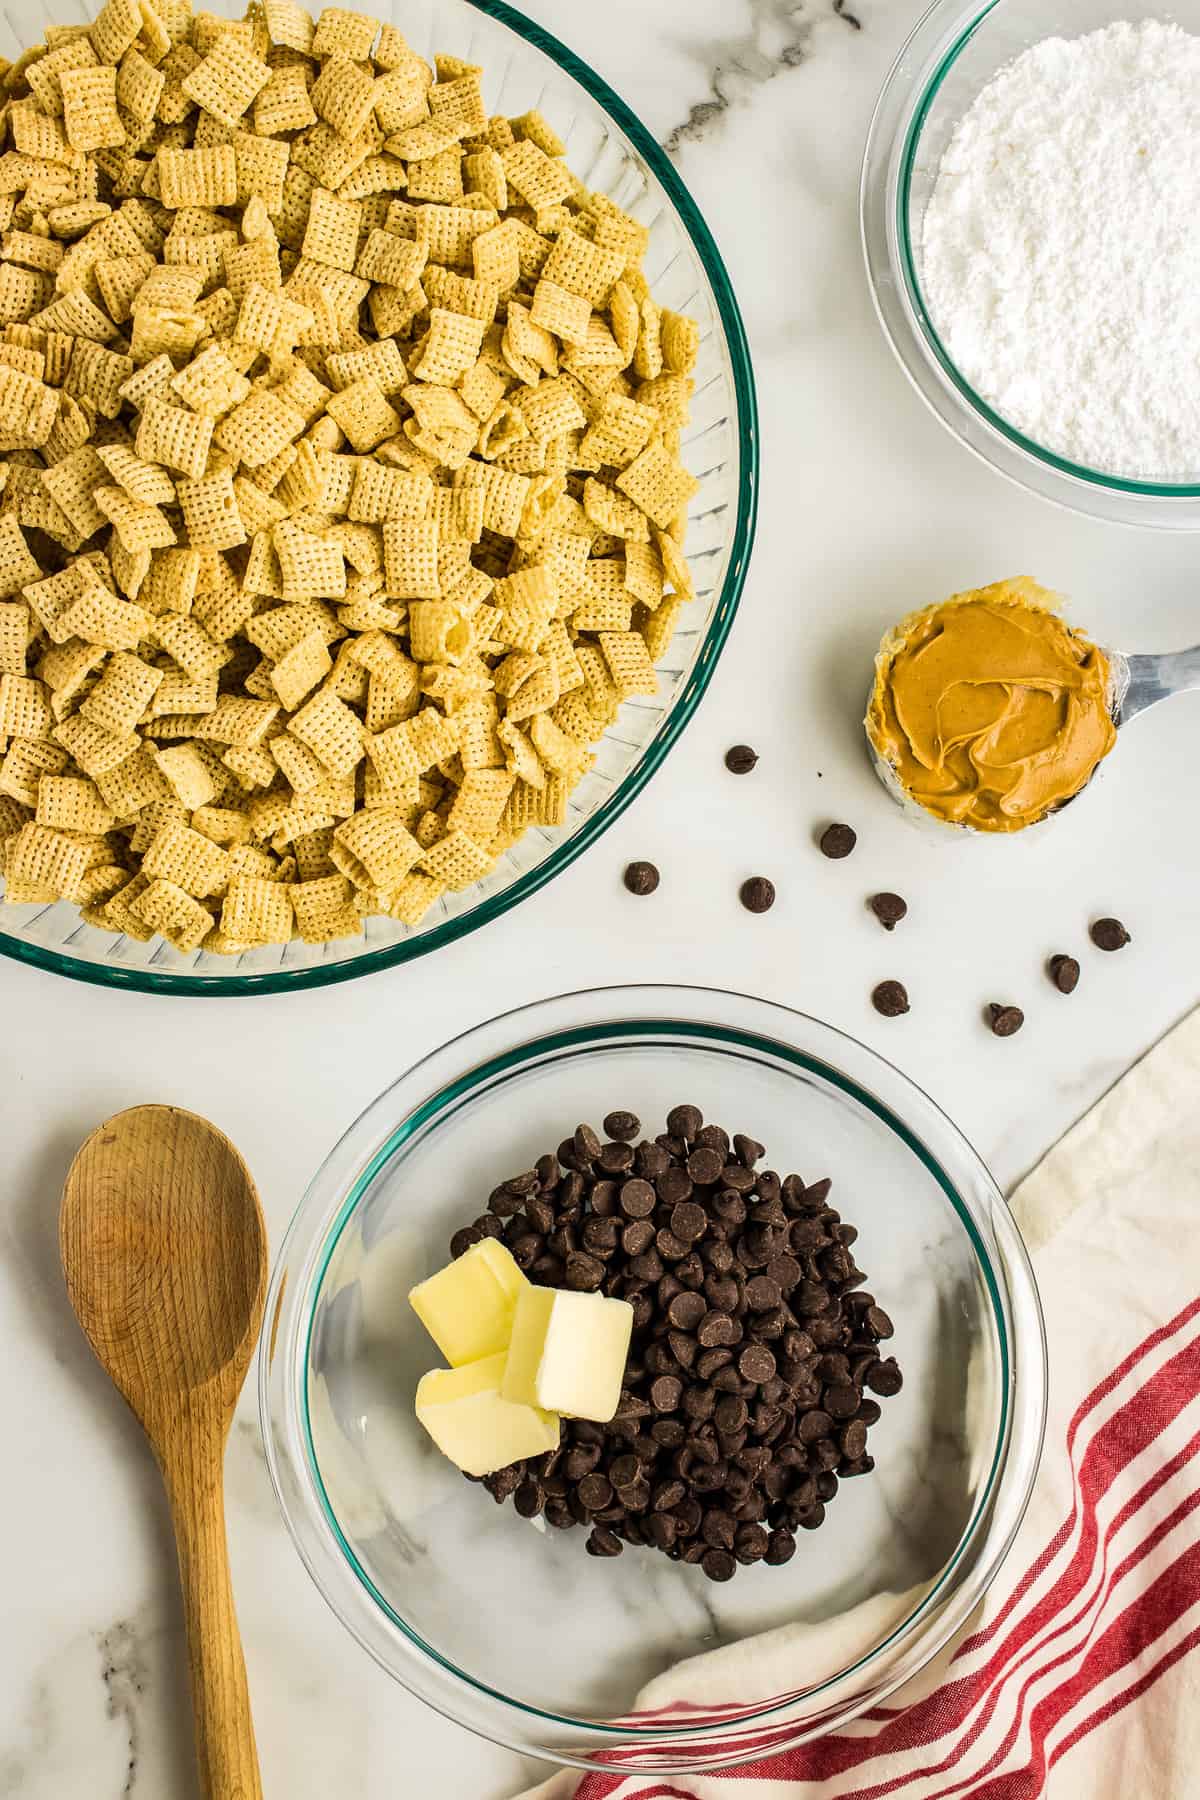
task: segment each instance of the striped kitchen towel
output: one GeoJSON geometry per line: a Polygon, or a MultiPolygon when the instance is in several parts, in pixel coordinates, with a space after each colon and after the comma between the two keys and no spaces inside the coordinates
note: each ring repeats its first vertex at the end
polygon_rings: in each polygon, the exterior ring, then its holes
{"type": "MultiPolygon", "coordinates": [[[[1050,1405],[1045,1455],[1032,1502],[1005,1567],[959,1642],[884,1706],[816,1743],[719,1773],[677,1778],[559,1772],[526,1800],[970,1800],[1196,1800],[1200,1795],[1200,1536],[1200,1011],[1156,1047],[1056,1146],[1013,1195],[1012,1206],[1033,1259],[1045,1307],[1050,1354],[1050,1405]]],[[[718,1651],[659,1677],[641,1699],[654,1708],[700,1698],[711,1704],[718,1651]]]]}

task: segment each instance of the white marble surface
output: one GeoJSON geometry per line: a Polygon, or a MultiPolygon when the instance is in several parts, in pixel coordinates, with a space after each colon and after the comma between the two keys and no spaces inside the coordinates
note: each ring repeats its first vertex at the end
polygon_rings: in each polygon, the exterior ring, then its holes
{"type": "MultiPolygon", "coordinates": [[[[3,1432],[4,1599],[0,1606],[0,1797],[16,1800],[194,1800],[180,1633],[163,1504],[135,1427],[94,1367],[67,1310],[55,1259],[55,1214],[63,1175],[77,1142],[110,1111],[144,1100],[176,1101],[208,1115],[238,1141],[256,1174],[276,1242],[311,1171],[362,1106],[410,1060],[483,1015],[565,987],[638,978],[719,983],[764,993],[819,1014],[893,1056],[956,1116],[1006,1184],[1028,1167],[1064,1128],[1200,996],[1200,846],[1194,778],[1200,699],[1176,701],[1134,724],[1097,791],[1025,842],[937,844],[910,828],[869,773],[858,724],[872,649],[883,626],[917,602],[1020,571],[1067,591],[1102,641],[1149,650],[1200,639],[1195,541],[1129,533],[1057,512],[1009,487],[954,446],[911,394],[876,329],[859,263],[856,203],[860,150],[877,85],[918,8],[912,1],[744,0],[528,0],[528,8],[598,67],[672,148],[730,263],[750,330],[764,423],[761,525],[741,619],[708,698],[670,763],[604,842],[528,905],[453,950],[361,983],[282,999],[193,1001],[110,994],[6,963],[0,970],[0,1138],[5,1158],[0,1224],[0,1428],[3,1432]],[[1108,959],[1086,946],[1087,918],[1111,910],[1131,925],[1134,946],[1108,959]],[[849,818],[861,833],[856,856],[835,866],[813,850],[814,825],[849,818]],[[891,938],[864,912],[864,896],[881,885],[904,891],[912,914],[891,938]],[[618,871],[641,854],[662,864],[663,888],[649,903],[624,896],[618,871]],[[868,992],[886,974],[909,983],[913,1013],[890,1023],[871,1013],[868,992]],[[781,895],[772,914],[755,919],[738,908],[737,884],[753,871],[771,874],[781,895]],[[1056,996],[1040,969],[1055,949],[1079,952],[1085,976],[1073,999],[1056,996]],[[1020,1001],[1029,1021],[1019,1039],[996,1041],[979,1021],[992,998],[1020,1001]],[[758,773],[738,782],[720,767],[726,745],[744,738],[763,753],[758,773]]],[[[247,1395],[229,1456],[230,1534],[268,1795],[298,1800],[422,1793],[444,1800],[501,1800],[520,1784],[521,1764],[426,1711],[360,1656],[308,1583],[278,1521],[247,1395]]]]}

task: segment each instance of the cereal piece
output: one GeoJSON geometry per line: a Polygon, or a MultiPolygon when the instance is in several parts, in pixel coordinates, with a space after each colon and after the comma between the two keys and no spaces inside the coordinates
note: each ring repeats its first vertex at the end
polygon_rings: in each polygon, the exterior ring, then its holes
{"type": "Polygon", "coordinates": [[[167,880],[157,879],[128,902],[129,909],[154,933],[160,935],[175,948],[186,954],[197,950],[213,928],[213,916],[201,903],[182,888],[167,880]]]}
{"type": "Polygon", "coordinates": [[[301,129],[316,123],[317,116],[311,102],[308,83],[303,66],[283,65],[272,69],[267,83],[258,94],[254,104],[254,128],[261,136],[301,129]]]}
{"type": "Polygon", "coordinates": [[[0,672],[24,677],[26,670],[26,654],[30,639],[32,621],[29,606],[22,601],[0,603],[0,672]]]}
{"type": "MultiPolygon", "coordinates": [[[[250,382],[231,362],[219,345],[213,344],[201,352],[183,369],[171,377],[170,386],[188,408],[215,420],[245,399],[250,394],[250,382]]],[[[199,474],[202,470],[188,469],[189,474],[199,474]]]]}
{"type": "Polygon", "coordinates": [[[530,316],[533,323],[550,332],[567,344],[583,344],[588,341],[592,309],[588,298],[572,293],[544,276],[537,282],[530,316]]]}
{"type": "Polygon", "coordinates": [[[118,649],[110,656],[98,683],[80,707],[81,716],[111,734],[119,736],[131,733],[141,719],[162,680],[162,671],[149,665],[133,654],[118,649]]]}
{"type": "Polygon", "coordinates": [[[365,378],[336,394],[328,402],[327,411],[343,431],[355,450],[362,453],[373,449],[386,438],[400,431],[401,417],[390,404],[374,380],[365,378]]]}
{"type": "Polygon", "coordinates": [[[323,57],[339,54],[355,62],[369,57],[380,23],[371,16],[340,8],[326,7],[320,13],[311,42],[311,51],[314,56],[323,57]]]}
{"type": "Polygon", "coordinates": [[[312,104],[317,112],[343,140],[353,140],[365,129],[372,114],[374,103],[374,80],[349,58],[335,51],[324,63],[311,91],[312,104]]]}
{"type": "Polygon", "coordinates": [[[616,484],[661,530],[669,527],[697,491],[699,484],[689,471],[671,457],[660,444],[652,443],[617,477],[616,484]]]}
{"type": "Polygon", "coordinates": [[[186,826],[171,823],[158,831],[147,848],[143,858],[141,873],[150,880],[168,880],[198,900],[220,894],[229,878],[228,853],[206,836],[186,826]]]}
{"type": "Polygon", "coordinates": [[[170,523],[158,507],[133,499],[124,489],[103,484],[95,490],[96,504],[111,522],[121,543],[127,551],[134,552],[169,546],[176,542],[175,533],[170,523]]]}
{"type": "Polygon", "coordinates": [[[179,482],[177,491],[188,539],[193,549],[222,550],[245,543],[246,536],[237,507],[230,470],[225,470],[193,480],[179,482]]]}
{"type": "Polygon", "coordinates": [[[292,884],[290,891],[298,933],[305,943],[318,944],[361,935],[363,927],[361,917],[353,904],[351,882],[342,875],[335,873],[292,884]]]}
{"type": "Polygon", "coordinates": [[[41,571],[30,551],[23,532],[10,513],[0,519],[0,599],[6,599],[37,581],[41,571]]]}
{"type": "Polygon", "coordinates": [[[319,185],[313,190],[301,254],[315,262],[354,273],[357,256],[362,209],[360,202],[342,199],[319,185]]]}
{"type": "Polygon", "coordinates": [[[422,847],[406,828],[402,809],[384,806],[357,813],[335,830],[329,854],[336,868],[358,888],[374,888],[386,893],[394,889],[422,856],[422,847]]]}
{"type": "Polygon", "coordinates": [[[226,126],[234,128],[270,78],[270,69],[232,34],[226,33],[218,38],[210,53],[181,81],[182,91],[210,115],[226,126]]]}
{"type": "Polygon", "coordinates": [[[209,765],[194,744],[177,744],[156,752],[157,766],[176,797],[190,813],[208,804],[218,797],[220,790],[209,765]]]}
{"type": "Polygon", "coordinates": [[[201,477],[206,469],[213,432],[214,419],[159,400],[150,400],[141,414],[136,441],[137,454],[147,460],[165,465],[193,478],[201,477]]]}
{"type": "Polygon", "coordinates": [[[270,681],[282,704],[290,712],[295,711],[313,689],[328,676],[333,666],[323,635],[319,630],[312,630],[279,659],[270,672],[270,681]]]}
{"type": "Polygon", "coordinates": [[[89,779],[57,775],[43,774],[37,784],[36,823],[62,831],[90,835],[101,835],[110,830],[115,822],[114,816],[105,804],[94,782],[89,779]]]}
{"type": "MultiPolygon", "coordinates": [[[[44,740],[17,738],[12,741],[0,762],[0,795],[5,796],[2,810],[5,818],[10,818],[12,802],[30,809],[36,808],[39,785],[44,776],[61,774],[68,765],[68,755],[65,749],[44,740]]],[[[0,837],[12,835],[5,830],[0,837]]]]}
{"type": "Polygon", "coordinates": [[[275,527],[272,535],[282,574],[283,596],[288,601],[343,594],[346,590],[345,562],[338,545],[313,533],[305,531],[290,520],[283,520],[275,527]]]}
{"type": "Polygon", "coordinates": [[[290,720],[290,730],[313,751],[333,775],[348,775],[365,756],[363,727],[351,708],[327,689],[323,689],[290,720]]]}
{"type": "Polygon", "coordinates": [[[462,830],[449,833],[421,855],[421,869],[442,886],[454,891],[460,891],[480,880],[489,872],[494,860],[462,830]]]}
{"type": "Polygon", "coordinates": [[[12,905],[54,901],[61,898],[72,898],[82,883],[90,854],[86,842],[31,821],[26,823],[9,843],[6,871],[6,898],[12,905]]]}
{"type": "Polygon", "coordinates": [[[573,194],[573,178],[563,163],[550,157],[531,139],[525,138],[501,152],[507,183],[534,210],[549,207],[573,194]]]}
{"type": "Polygon", "coordinates": [[[164,149],[159,151],[157,160],[162,204],[173,209],[189,206],[232,206],[237,199],[237,168],[233,148],[228,144],[195,149],[164,149]]]}
{"type": "Polygon", "coordinates": [[[269,389],[255,392],[220,419],[213,432],[214,440],[251,470],[267,463],[305,430],[305,417],[269,389]]]}
{"type": "Polygon", "coordinates": [[[61,69],[59,79],[63,100],[66,137],[72,149],[85,152],[125,143],[126,134],[117,109],[116,69],[108,66],[61,69]]]}

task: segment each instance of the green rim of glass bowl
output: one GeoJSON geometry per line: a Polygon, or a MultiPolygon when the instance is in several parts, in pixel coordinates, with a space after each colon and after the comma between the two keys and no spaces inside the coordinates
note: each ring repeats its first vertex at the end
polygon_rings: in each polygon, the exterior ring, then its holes
{"type": "MultiPolygon", "coordinates": [[[[333,1224],[308,1293],[318,1296],[343,1233],[369,1188],[387,1164],[423,1127],[436,1120],[442,1124],[482,1085],[545,1056],[605,1040],[649,1039],[667,1034],[736,1048],[748,1060],[772,1056],[829,1083],[870,1112],[907,1146],[938,1183],[967,1233],[984,1279],[999,1343],[1001,1406],[994,1453],[979,1500],[955,1550],[933,1587],[887,1637],[848,1667],[804,1693],[810,1698],[863,1669],[933,1606],[971,1542],[992,1501],[1011,1435],[1013,1372],[1004,1302],[995,1278],[990,1257],[970,1211],[949,1176],[922,1140],[880,1099],[828,1063],[764,1034],[680,1019],[658,1018],[592,1024],[556,1031],[518,1045],[472,1067],[414,1108],[379,1148],[353,1184],[333,1224]]],[[[313,1437],[309,1401],[309,1377],[317,1308],[313,1304],[304,1333],[304,1352],[300,1367],[302,1428],[308,1467],[323,1514],[345,1561],[371,1600],[414,1647],[467,1685],[528,1717],[574,1728],[651,1741],[661,1737],[712,1736],[712,1725],[643,1727],[570,1718],[516,1699],[467,1673],[429,1644],[396,1612],[365,1570],[341,1530],[322,1477],[313,1437]]],[[[794,1702],[793,1693],[739,1715],[739,1725],[769,1717],[794,1702]]]]}
{"type": "Polygon", "coordinates": [[[583,87],[622,131],[669,196],[695,248],[712,288],[730,359],[736,405],[741,467],[730,561],[712,619],[689,678],[656,735],[610,797],[542,863],[475,908],[416,937],[342,962],[299,969],[205,977],[85,962],[0,931],[0,954],[90,984],[158,993],[214,997],[303,990],[348,981],[420,957],[494,921],[570,866],[618,819],[660,767],[693,715],[710,681],[736,614],[746,577],[757,515],[759,442],[756,391],[745,327],[724,262],[698,207],[667,156],[644,125],[606,81],[555,36],[499,0],[467,0],[477,10],[503,24],[554,61],[583,87]]]}
{"type": "Polygon", "coordinates": [[[930,348],[943,372],[966,402],[995,430],[1028,455],[1071,478],[1108,491],[1155,498],[1180,499],[1200,497],[1200,484],[1153,483],[1124,478],[1069,461],[1021,433],[976,392],[949,355],[924,300],[910,229],[910,203],[912,179],[919,142],[929,112],[953,66],[974,35],[1003,0],[991,0],[970,20],[942,57],[929,80],[909,124],[903,146],[896,195],[896,225],[901,264],[910,300],[930,348]]]}

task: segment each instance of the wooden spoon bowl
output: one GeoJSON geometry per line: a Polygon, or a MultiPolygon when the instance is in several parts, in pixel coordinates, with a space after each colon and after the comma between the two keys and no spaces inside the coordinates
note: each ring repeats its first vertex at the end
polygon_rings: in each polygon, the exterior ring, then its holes
{"type": "Polygon", "coordinates": [[[261,1327],[268,1267],[267,1239],[256,1190],[240,1154],[218,1130],[193,1114],[166,1106],[142,1106],[118,1115],[90,1135],[68,1174],[60,1218],[60,1248],[70,1301],[97,1357],[143,1426],[164,1477],[179,1548],[201,1779],[210,1800],[262,1800],[244,1663],[229,1577],[223,1498],[224,1447],[261,1327]]]}

